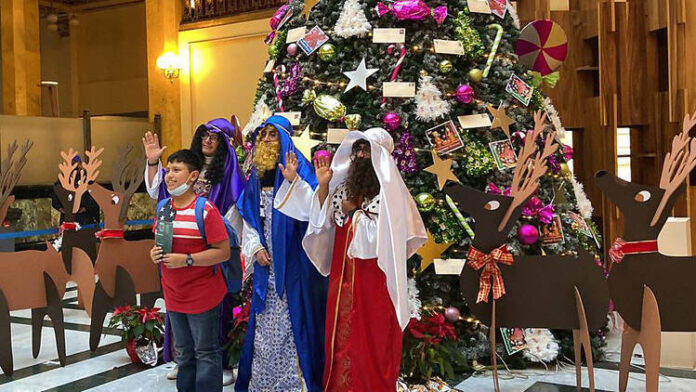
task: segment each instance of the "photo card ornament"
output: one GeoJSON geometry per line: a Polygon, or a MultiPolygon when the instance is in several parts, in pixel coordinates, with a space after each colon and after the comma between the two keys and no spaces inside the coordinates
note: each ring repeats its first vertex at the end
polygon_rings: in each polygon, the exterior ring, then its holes
{"type": "Polygon", "coordinates": [[[425,133],[431,147],[439,154],[449,153],[457,150],[463,147],[464,145],[457,129],[453,121],[449,120],[432,128],[428,129],[425,133]]]}
{"type": "Polygon", "coordinates": [[[306,55],[310,55],[313,53],[329,40],[328,36],[319,26],[315,26],[310,30],[304,36],[296,42],[306,55]]]}
{"type": "Polygon", "coordinates": [[[506,91],[512,96],[524,105],[528,106],[530,102],[533,95],[534,88],[529,85],[517,75],[513,74],[510,78],[506,86],[506,91]]]}

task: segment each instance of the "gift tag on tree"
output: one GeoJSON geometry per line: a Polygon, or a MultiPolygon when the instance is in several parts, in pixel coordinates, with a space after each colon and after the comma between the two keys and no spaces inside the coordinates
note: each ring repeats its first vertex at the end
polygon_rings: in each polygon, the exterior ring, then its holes
{"type": "Polygon", "coordinates": [[[342,142],[350,131],[349,129],[329,128],[327,132],[327,144],[341,144],[342,142]]]}
{"type": "Polygon", "coordinates": [[[272,59],[268,61],[264,70],[264,73],[270,73],[273,69],[275,65],[275,60],[272,59]]]}
{"type": "Polygon", "coordinates": [[[517,76],[513,74],[510,78],[506,87],[506,91],[516,99],[526,106],[528,106],[533,94],[534,89],[530,86],[523,80],[517,76]]]}
{"type": "Polygon", "coordinates": [[[468,0],[468,5],[470,12],[477,13],[492,14],[491,9],[488,0],[468,0]]]}
{"type": "Polygon", "coordinates": [[[373,43],[405,43],[405,28],[375,28],[372,33],[373,39],[373,43]]]}
{"type": "Polygon", "coordinates": [[[383,82],[383,97],[395,97],[408,98],[416,96],[416,84],[413,82],[383,82]]]}
{"type": "Polygon", "coordinates": [[[504,18],[507,12],[508,4],[507,0],[489,0],[489,6],[493,14],[494,14],[500,18],[504,18]]]}
{"type": "Polygon", "coordinates": [[[289,30],[287,34],[286,42],[287,44],[296,42],[302,38],[306,35],[307,29],[304,25],[303,27],[300,27],[289,30]]]}
{"type": "Polygon", "coordinates": [[[486,127],[491,127],[492,123],[488,114],[484,113],[478,113],[480,114],[467,115],[458,117],[458,120],[462,128],[467,129],[481,128],[486,127]]]}
{"type": "Polygon", "coordinates": [[[287,118],[290,122],[293,127],[295,126],[299,126],[300,124],[302,112],[276,112],[275,115],[278,115],[287,118]]]}
{"type": "Polygon", "coordinates": [[[435,271],[437,275],[455,275],[459,276],[464,268],[466,260],[464,259],[434,259],[435,271]]]}
{"type": "Polygon", "coordinates": [[[329,38],[323,30],[317,26],[315,26],[298,41],[297,42],[298,46],[308,55],[312,54],[316,50],[329,40],[329,38]]]}
{"type": "Polygon", "coordinates": [[[449,40],[443,40],[435,39],[434,44],[435,52],[441,54],[465,55],[465,53],[463,45],[461,41],[449,40]]]}

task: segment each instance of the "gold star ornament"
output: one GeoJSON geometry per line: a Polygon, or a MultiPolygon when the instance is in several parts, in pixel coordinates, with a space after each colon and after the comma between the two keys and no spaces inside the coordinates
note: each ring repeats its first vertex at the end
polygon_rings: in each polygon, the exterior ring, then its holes
{"type": "Polygon", "coordinates": [[[417,253],[421,258],[421,264],[420,268],[421,272],[430,266],[434,261],[434,259],[440,258],[441,254],[453,244],[449,243],[440,244],[435,241],[428,230],[427,235],[428,240],[422,247],[418,249],[417,253]]]}
{"type": "Polygon", "coordinates": [[[436,151],[433,150],[432,153],[433,161],[433,165],[423,169],[428,172],[436,175],[438,181],[439,189],[442,189],[448,180],[455,182],[459,182],[458,178],[454,174],[451,170],[451,167],[453,159],[446,159],[444,160],[439,157],[436,151]]]}
{"type": "Polygon", "coordinates": [[[293,136],[292,139],[295,146],[308,160],[312,160],[311,150],[316,146],[322,143],[322,141],[311,138],[310,133],[309,126],[307,126],[300,136],[293,136]]]}
{"type": "Polygon", "coordinates": [[[509,139],[511,135],[510,130],[510,126],[516,122],[509,117],[506,113],[504,108],[502,108],[502,103],[497,110],[492,105],[488,104],[488,110],[494,117],[492,122],[491,129],[501,128],[508,138],[509,139]]]}

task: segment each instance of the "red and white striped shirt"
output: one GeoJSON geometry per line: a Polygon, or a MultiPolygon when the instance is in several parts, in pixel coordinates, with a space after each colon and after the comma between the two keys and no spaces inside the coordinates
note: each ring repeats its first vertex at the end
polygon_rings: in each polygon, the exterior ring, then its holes
{"type": "MultiPolygon", "coordinates": [[[[216,273],[211,266],[204,267],[196,266],[170,269],[162,265],[162,284],[167,310],[183,313],[192,314],[202,313],[211,309],[219,304],[226,293],[227,288],[219,267],[216,273]]],[[[206,250],[210,244],[214,244],[228,239],[227,231],[219,211],[212,203],[206,201],[203,219],[207,243],[203,239],[196,222],[195,211],[196,198],[188,207],[178,208],[167,206],[163,209],[163,214],[170,214],[169,218],[173,218],[173,230],[172,253],[193,254],[206,250]]]]}

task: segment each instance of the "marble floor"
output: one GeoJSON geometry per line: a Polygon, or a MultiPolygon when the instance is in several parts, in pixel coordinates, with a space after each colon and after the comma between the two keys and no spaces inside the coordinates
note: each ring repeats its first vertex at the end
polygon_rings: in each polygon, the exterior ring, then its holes
{"type": "MultiPolygon", "coordinates": [[[[89,391],[112,392],[153,392],[176,391],[175,383],[166,379],[166,375],[171,368],[172,364],[165,364],[154,367],[132,365],[120,342],[118,331],[105,328],[98,350],[93,353],[89,351],[89,319],[83,310],[78,309],[76,302],[76,291],[70,287],[63,302],[66,330],[67,367],[62,367],[58,364],[54,335],[47,321],[43,330],[41,351],[36,359],[32,357],[30,311],[11,312],[13,345],[14,373],[11,377],[0,374],[0,392],[66,392],[89,391]]],[[[501,370],[501,391],[506,392],[567,392],[576,391],[574,370],[570,367],[559,370],[518,372],[509,374],[501,370]]],[[[660,382],[660,390],[664,392],[696,392],[696,372],[664,368],[660,382]]],[[[597,391],[617,391],[618,375],[612,362],[597,364],[601,368],[596,370],[597,391]]],[[[494,390],[490,374],[468,378],[457,386],[458,390],[465,392],[486,392],[494,390]]],[[[643,376],[638,368],[631,375],[628,392],[643,391],[643,376]]],[[[609,358],[613,360],[618,349],[618,338],[609,339],[609,358]]],[[[639,365],[643,362],[637,354],[633,364],[639,365]]],[[[587,375],[585,369],[583,386],[587,387],[587,375]]],[[[234,387],[228,386],[224,391],[233,391],[234,387]]],[[[157,305],[163,307],[159,299],[157,305]]]]}

